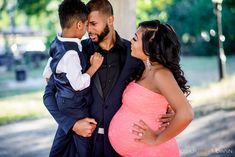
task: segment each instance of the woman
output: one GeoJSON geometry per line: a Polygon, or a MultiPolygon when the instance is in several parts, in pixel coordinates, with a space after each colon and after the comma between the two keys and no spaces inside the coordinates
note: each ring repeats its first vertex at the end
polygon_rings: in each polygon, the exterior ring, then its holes
{"type": "Polygon", "coordinates": [[[175,139],[173,138],[176,136],[186,128],[192,120],[194,115],[191,106],[185,97],[190,93],[189,88],[186,84],[186,80],[181,69],[179,64],[180,58],[180,45],[176,35],[171,26],[167,24],[162,24],[157,20],[140,22],[137,32],[131,42],[132,56],[142,60],[144,64],[143,73],[135,75],[135,80],[128,85],[123,94],[122,106],[113,118],[110,124],[109,131],[109,139],[114,149],[121,155],[127,157],[179,157],[179,150],[175,139]],[[161,128],[160,123],[156,121],[157,117],[166,112],[169,103],[176,114],[170,124],[167,128],[161,128]]]}

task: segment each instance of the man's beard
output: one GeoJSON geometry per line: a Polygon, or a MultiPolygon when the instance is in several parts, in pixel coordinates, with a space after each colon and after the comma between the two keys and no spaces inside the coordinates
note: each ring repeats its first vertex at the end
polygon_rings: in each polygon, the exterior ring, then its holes
{"type": "Polygon", "coordinates": [[[99,42],[103,41],[103,39],[107,36],[110,31],[110,30],[107,24],[106,24],[105,28],[103,30],[100,35],[97,35],[98,39],[95,43],[101,43],[99,42]]]}

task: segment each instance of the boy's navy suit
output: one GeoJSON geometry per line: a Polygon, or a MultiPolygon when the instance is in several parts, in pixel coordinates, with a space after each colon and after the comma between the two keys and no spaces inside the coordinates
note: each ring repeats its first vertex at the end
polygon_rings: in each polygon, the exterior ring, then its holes
{"type": "MultiPolygon", "coordinates": [[[[88,109],[89,109],[88,104],[91,104],[91,96],[90,87],[87,88],[80,91],[75,91],[70,84],[66,76],[66,73],[56,73],[56,71],[58,64],[62,58],[67,52],[71,50],[76,51],[79,57],[82,69],[82,73],[86,72],[85,71],[87,66],[87,62],[85,54],[79,51],[78,44],[72,41],[61,41],[56,37],[51,46],[50,51],[50,55],[52,59],[50,63],[50,67],[52,71],[52,76],[56,91],[55,98],[56,96],[56,103],[59,111],[65,116],[67,116],[75,120],[84,119],[82,118],[90,117],[88,109]]],[[[59,123],[59,126],[54,140],[52,149],[50,155],[51,156],[55,157],[59,156],[84,157],[90,156],[91,151],[91,147],[90,138],[85,138],[76,134],[70,130],[70,128],[63,129],[63,124],[59,123]],[[70,141],[73,141],[77,149],[67,147],[67,145],[72,145],[70,141]],[[61,144],[64,146],[60,146],[58,150],[57,146],[61,144]],[[75,151],[68,150],[66,148],[73,149],[75,151]],[[68,141],[68,144],[63,145],[63,144],[68,141]]],[[[58,116],[55,116],[56,121],[57,120],[58,116]]]]}
{"type": "MultiPolygon", "coordinates": [[[[100,157],[96,151],[104,148],[104,157],[112,157],[119,156],[112,147],[109,141],[108,136],[108,128],[111,120],[114,115],[120,107],[122,103],[122,94],[127,84],[127,80],[130,76],[133,71],[137,68],[139,63],[136,59],[131,56],[130,47],[130,42],[121,38],[117,35],[118,39],[123,48],[121,52],[121,69],[120,74],[115,76],[113,79],[112,88],[109,92],[108,97],[104,98],[98,74],[97,73],[92,77],[91,84],[92,101],[90,107],[90,116],[98,122],[97,127],[92,136],[93,140],[92,149],[93,149],[92,156],[95,157],[100,157]],[[103,119],[104,125],[100,126],[104,128],[104,136],[103,134],[104,145],[105,146],[101,147],[98,141],[98,136],[99,122],[103,119]]],[[[58,131],[64,131],[64,134],[68,134],[75,123],[76,119],[66,115],[62,114],[58,109],[55,99],[55,90],[54,79],[51,77],[46,87],[44,97],[43,97],[45,105],[51,114],[55,119],[59,125],[58,131]]],[[[83,49],[87,55],[88,59],[93,53],[97,51],[98,47],[89,39],[82,41],[83,49]]],[[[54,141],[53,150],[57,151],[55,152],[60,152],[59,148],[64,145],[68,145],[66,151],[73,151],[74,147],[69,141],[63,141],[63,139],[58,138],[57,145],[54,141]]]]}

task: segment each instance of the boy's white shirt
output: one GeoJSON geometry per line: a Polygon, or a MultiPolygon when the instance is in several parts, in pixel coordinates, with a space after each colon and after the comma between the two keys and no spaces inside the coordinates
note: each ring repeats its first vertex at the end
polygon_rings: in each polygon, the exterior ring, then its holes
{"type": "MultiPolygon", "coordinates": [[[[80,91],[86,88],[90,85],[90,75],[86,74],[88,73],[83,73],[82,75],[82,69],[80,61],[80,59],[77,52],[73,50],[70,50],[66,52],[59,62],[56,68],[56,73],[66,73],[66,76],[70,83],[73,89],[77,91],[80,91]]],[[[77,38],[64,38],[59,35],[57,35],[58,40],[63,41],[61,42],[69,41],[76,42],[80,51],[80,53],[82,53],[82,49],[81,40],[77,38]]],[[[51,68],[50,67],[50,63],[52,59],[51,56],[48,60],[46,67],[44,68],[43,77],[43,78],[48,79],[49,79],[52,74],[51,68]]]]}

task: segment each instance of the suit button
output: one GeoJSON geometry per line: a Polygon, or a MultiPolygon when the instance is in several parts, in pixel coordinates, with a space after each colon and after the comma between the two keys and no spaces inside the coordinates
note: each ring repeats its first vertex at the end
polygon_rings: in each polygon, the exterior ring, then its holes
{"type": "Polygon", "coordinates": [[[107,109],[108,107],[108,105],[105,105],[104,108],[107,109]]]}

